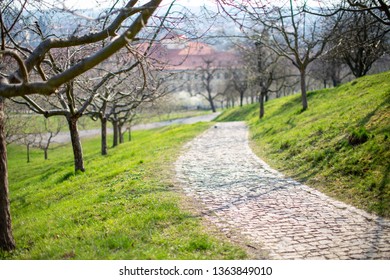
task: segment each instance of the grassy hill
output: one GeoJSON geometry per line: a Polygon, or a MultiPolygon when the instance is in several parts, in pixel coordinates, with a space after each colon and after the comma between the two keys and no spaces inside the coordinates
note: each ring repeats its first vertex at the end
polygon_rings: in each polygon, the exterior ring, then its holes
{"type": "Polygon", "coordinates": [[[35,150],[31,154],[32,162],[26,163],[25,148],[12,145],[8,147],[11,208],[14,234],[16,240],[17,250],[10,254],[0,252],[0,259],[239,259],[247,257],[244,251],[221,238],[215,237],[204,229],[199,217],[184,209],[184,198],[174,188],[172,182],[172,167],[182,145],[209,127],[211,124],[201,124],[166,127],[154,130],[133,132],[133,141],[110,150],[108,156],[101,156],[99,139],[83,140],[85,158],[86,172],[75,175],[71,147],[67,145],[52,149],[49,153],[49,160],[43,160],[43,151],[35,150]]]}
{"type": "Polygon", "coordinates": [[[246,120],[250,127],[252,145],[255,152],[272,166],[280,171],[322,191],[327,194],[360,208],[390,218],[390,181],[389,177],[390,167],[390,72],[361,78],[335,88],[316,91],[308,93],[309,110],[301,112],[300,94],[269,101],[265,105],[265,116],[262,120],[258,119],[258,105],[252,105],[228,110],[218,118],[218,121],[231,121],[246,120]]]}

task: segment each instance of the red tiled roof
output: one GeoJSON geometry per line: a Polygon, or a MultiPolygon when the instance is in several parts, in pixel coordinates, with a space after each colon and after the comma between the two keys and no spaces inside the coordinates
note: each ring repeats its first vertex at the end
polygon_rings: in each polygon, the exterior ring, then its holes
{"type": "MultiPolygon", "coordinates": [[[[206,67],[206,61],[212,60],[211,67],[222,67],[222,68],[235,66],[239,64],[240,58],[235,52],[229,51],[218,51],[208,44],[197,42],[187,42],[183,48],[169,48],[162,43],[158,43],[152,46],[149,53],[149,58],[152,59],[153,63],[164,68],[164,69],[176,71],[182,70],[194,70],[206,67]]],[[[141,44],[136,48],[142,52],[146,50],[147,46],[146,44],[141,44]]]]}

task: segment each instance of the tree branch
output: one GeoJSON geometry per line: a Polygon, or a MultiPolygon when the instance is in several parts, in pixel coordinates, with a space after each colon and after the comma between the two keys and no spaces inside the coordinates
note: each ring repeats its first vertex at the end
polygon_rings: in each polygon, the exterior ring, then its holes
{"type": "MultiPolygon", "coordinates": [[[[108,58],[134,39],[137,33],[143,28],[150,17],[160,4],[162,0],[152,0],[140,8],[135,10],[140,11],[140,14],[123,34],[117,37],[109,44],[89,57],[83,59],[79,62],[58,75],[52,77],[45,82],[39,82],[24,84],[8,84],[4,82],[0,84],[0,96],[9,97],[27,95],[37,93],[47,95],[54,93],[56,89],[60,86],[91,69],[108,58]]],[[[50,39],[46,40],[40,44],[30,57],[25,64],[28,72],[32,66],[38,63],[51,48],[58,47],[62,48],[83,43],[89,43],[94,42],[98,39],[105,39],[111,33],[107,32],[105,36],[99,35],[92,35],[86,36],[87,40],[84,38],[64,40],[50,39]]],[[[118,16],[118,18],[115,22],[119,25],[124,19],[121,11],[122,16],[118,16]]],[[[112,29],[113,24],[106,30],[106,32],[112,29]]],[[[130,1],[129,4],[136,1],[130,1]]]]}
{"type": "MultiPolygon", "coordinates": [[[[17,52],[8,49],[6,50],[0,50],[0,54],[2,55],[6,55],[10,56],[14,58],[18,64],[19,68],[20,71],[18,72],[22,75],[21,80],[23,83],[28,83],[29,80],[26,66],[24,62],[20,57],[17,52]]],[[[19,78],[18,80],[20,80],[19,78]]]]}

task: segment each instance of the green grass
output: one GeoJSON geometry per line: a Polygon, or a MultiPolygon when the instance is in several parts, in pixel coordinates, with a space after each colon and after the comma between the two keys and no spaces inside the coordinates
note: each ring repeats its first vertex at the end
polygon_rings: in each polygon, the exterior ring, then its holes
{"type": "Polygon", "coordinates": [[[203,228],[201,219],[182,207],[184,198],[175,188],[172,183],[172,167],[182,145],[207,128],[210,124],[203,123],[192,125],[166,127],[155,130],[133,132],[133,141],[109,150],[109,156],[101,157],[99,139],[83,140],[86,173],[74,174],[70,145],[55,148],[49,151],[49,161],[44,161],[42,151],[32,150],[32,162],[27,164],[24,147],[9,145],[10,193],[14,235],[17,245],[17,250],[11,253],[0,253],[0,258],[7,259],[240,259],[248,257],[242,248],[234,246],[221,237],[214,236],[203,228]]]}
{"type": "Polygon", "coordinates": [[[265,108],[265,116],[262,120],[258,119],[259,110],[256,104],[229,110],[219,117],[216,121],[225,121],[244,120],[248,122],[250,128],[252,144],[254,151],[271,165],[284,173],[308,184],[326,193],[331,196],[360,208],[390,218],[390,71],[377,75],[364,77],[332,89],[325,89],[308,93],[309,110],[302,112],[301,107],[300,95],[295,95],[267,102],[265,108]]]}

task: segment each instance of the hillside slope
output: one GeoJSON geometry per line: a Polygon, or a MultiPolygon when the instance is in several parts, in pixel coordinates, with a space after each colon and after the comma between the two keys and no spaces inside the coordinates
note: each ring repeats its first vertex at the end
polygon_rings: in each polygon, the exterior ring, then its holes
{"type": "Polygon", "coordinates": [[[337,198],[360,208],[390,218],[390,184],[389,180],[390,162],[390,72],[361,78],[335,88],[316,91],[308,93],[309,110],[301,112],[300,94],[269,101],[265,107],[265,116],[263,120],[258,119],[258,104],[251,105],[226,111],[219,117],[217,121],[231,121],[246,120],[250,127],[252,144],[254,151],[271,165],[284,173],[320,190],[329,195],[337,198]]]}

